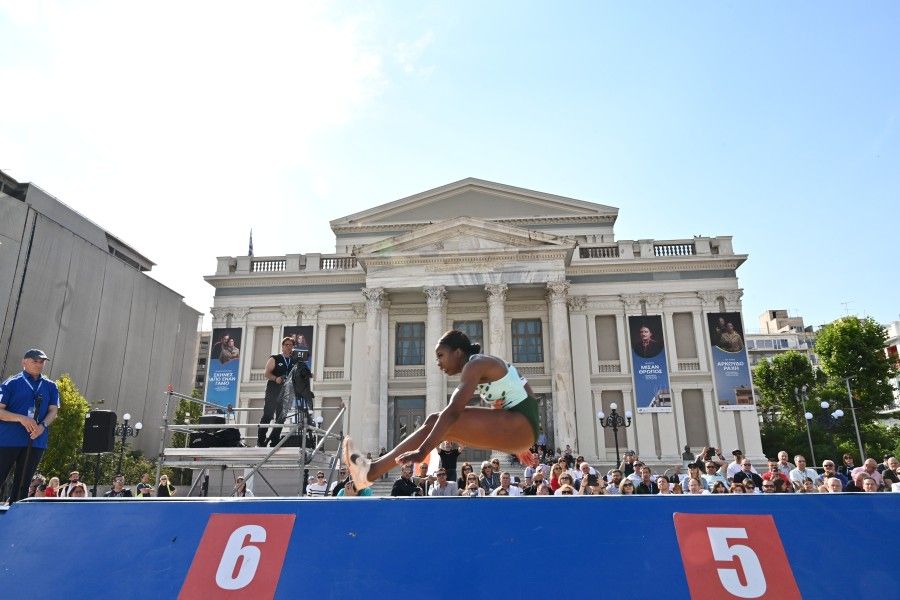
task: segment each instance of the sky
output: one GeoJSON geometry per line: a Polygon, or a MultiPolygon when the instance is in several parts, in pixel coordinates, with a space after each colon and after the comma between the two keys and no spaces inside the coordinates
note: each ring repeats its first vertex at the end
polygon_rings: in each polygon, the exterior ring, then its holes
{"type": "Polygon", "coordinates": [[[618,207],[617,239],[731,235],[736,252],[750,255],[738,272],[747,332],[758,330],[757,318],[765,309],[782,308],[818,327],[846,314],[868,315],[883,323],[900,319],[897,261],[900,185],[900,4],[885,1],[847,2],[442,2],[158,2],[148,5],[110,1],[0,0],[0,171],[40,187],[158,263],[150,275],[185,296],[187,304],[208,314],[214,290],[202,278],[215,272],[217,256],[245,256],[251,227],[256,256],[335,251],[331,220],[470,176],[618,207]]]}

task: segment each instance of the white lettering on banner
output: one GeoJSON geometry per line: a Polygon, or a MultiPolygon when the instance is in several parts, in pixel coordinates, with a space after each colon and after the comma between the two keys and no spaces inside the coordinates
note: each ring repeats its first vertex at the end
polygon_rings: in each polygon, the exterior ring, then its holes
{"type": "Polygon", "coordinates": [[[229,538],[222,555],[215,577],[216,584],[223,590],[236,590],[244,588],[252,582],[259,566],[261,553],[258,547],[250,544],[255,543],[262,543],[266,541],[266,531],[263,527],[256,525],[245,525],[236,529],[229,538]]]}
{"type": "Polygon", "coordinates": [[[733,568],[718,568],[717,572],[721,583],[727,592],[739,598],[759,598],[765,594],[767,586],[765,577],[757,554],[749,546],[741,544],[729,544],[729,539],[749,539],[745,528],[714,527],[706,527],[714,559],[720,562],[732,562],[735,558],[740,564],[746,583],[742,583],[739,571],[733,568]]]}

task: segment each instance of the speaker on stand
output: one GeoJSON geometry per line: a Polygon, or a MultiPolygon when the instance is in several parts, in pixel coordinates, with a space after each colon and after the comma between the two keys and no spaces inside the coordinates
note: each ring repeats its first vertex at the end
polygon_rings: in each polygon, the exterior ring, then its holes
{"type": "Polygon", "coordinates": [[[83,436],[82,452],[86,454],[97,454],[95,470],[95,479],[92,494],[96,497],[98,481],[100,474],[100,454],[114,452],[114,440],[117,417],[115,411],[99,410],[93,410],[86,415],[83,436]]]}

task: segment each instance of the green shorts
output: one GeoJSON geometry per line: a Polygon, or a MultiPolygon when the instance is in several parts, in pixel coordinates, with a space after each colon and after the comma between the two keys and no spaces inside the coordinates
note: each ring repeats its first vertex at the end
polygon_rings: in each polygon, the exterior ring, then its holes
{"type": "Polygon", "coordinates": [[[539,433],[539,411],[538,402],[534,397],[529,396],[525,399],[512,407],[505,409],[511,412],[517,412],[525,416],[532,428],[534,436],[534,442],[536,443],[539,433]]]}

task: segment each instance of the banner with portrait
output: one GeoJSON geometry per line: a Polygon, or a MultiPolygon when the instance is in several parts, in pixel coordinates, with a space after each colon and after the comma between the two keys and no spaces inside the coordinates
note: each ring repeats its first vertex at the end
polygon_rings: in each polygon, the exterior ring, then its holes
{"type": "Polygon", "coordinates": [[[285,326],[282,337],[291,337],[294,341],[294,355],[305,361],[310,370],[313,371],[313,344],[314,326],[285,326]]]}
{"type": "Polygon", "coordinates": [[[712,367],[718,404],[721,410],[751,410],[755,408],[748,357],[745,345],[741,314],[737,312],[727,312],[725,313],[707,313],[707,320],[712,358],[712,367]]]}
{"type": "Polygon", "coordinates": [[[635,400],[635,405],[639,413],[664,412],[672,412],[672,405],[670,387],[661,315],[652,315],[648,316],[629,316],[629,331],[631,343],[635,400]]]}
{"type": "Polygon", "coordinates": [[[235,406],[236,402],[240,378],[240,360],[242,341],[242,328],[215,328],[212,332],[210,344],[207,378],[205,389],[205,401],[224,407],[230,405],[235,406]]]}

